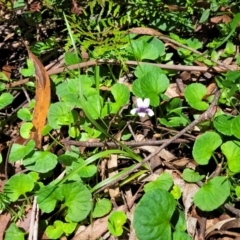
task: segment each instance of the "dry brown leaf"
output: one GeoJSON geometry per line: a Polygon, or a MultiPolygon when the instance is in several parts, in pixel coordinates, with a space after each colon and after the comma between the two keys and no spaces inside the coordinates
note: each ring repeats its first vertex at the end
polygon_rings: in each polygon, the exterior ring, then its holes
{"type": "Polygon", "coordinates": [[[232,19],[227,15],[223,15],[221,16],[217,16],[210,18],[210,22],[211,22],[216,24],[221,22],[225,23],[229,23],[232,19]]]}
{"type": "Polygon", "coordinates": [[[8,65],[6,65],[2,67],[2,71],[8,79],[9,81],[11,77],[12,70],[16,68],[8,65]]]}
{"type": "Polygon", "coordinates": [[[45,125],[48,110],[50,103],[51,91],[50,84],[50,80],[46,70],[40,60],[29,50],[27,46],[26,46],[29,56],[29,58],[33,61],[35,69],[36,85],[36,100],[32,122],[34,127],[33,128],[30,138],[34,140],[36,143],[36,147],[39,149],[43,148],[42,147],[42,131],[45,125]]]}
{"type": "Polygon", "coordinates": [[[137,28],[133,28],[129,29],[130,34],[131,33],[138,34],[150,35],[154,36],[158,36],[163,35],[163,34],[156,30],[151,28],[141,27],[135,27],[137,28]]]}

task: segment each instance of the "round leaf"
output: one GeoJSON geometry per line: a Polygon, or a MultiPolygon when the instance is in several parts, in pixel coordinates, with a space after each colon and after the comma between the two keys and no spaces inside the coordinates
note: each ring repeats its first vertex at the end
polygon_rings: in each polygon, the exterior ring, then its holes
{"type": "Polygon", "coordinates": [[[238,116],[232,120],[232,124],[229,126],[233,127],[231,128],[232,132],[233,135],[239,139],[240,139],[240,116],[238,116]]]}
{"type": "Polygon", "coordinates": [[[54,222],[54,225],[49,225],[46,229],[46,233],[48,237],[48,238],[53,239],[59,239],[63,233],[63,222],[57,220],[57,221],[54,222]]]}
{"type": "Polygon", "coordinates": [[[193,153],[192,151],[193,156],[197,163],[201,165],[207,165],[213,153],[222,143],[221,137],[216,133],[214,132],[206,132],[198,137],[195,142],[193,148],[193,153]]]}
{"type": "Polygon", "coordinates": [[[27,192],[29,192],[33,190],[34,184],[33,179],[29,176],[25,174],[19,174],[12,176],[6,183],[4,187],[4,191],[9,199],[13,202],[17,200],[19,197],[27,192]]]}
{"type": "Polygon", "coordinates": [[[157,180],[146,184],[145,183],[144,190],[146,192],[148,192],[155,189],[163,189],[167,191],[171,188],[173,184],[173,180],[171,174],[170,174],[166,172],[163,173],[156,179],[157,180]]]}
{"type": "Polygon", "coordinates": [[[222,177],[218,176],[219,177],[215,177],[206,183],[199,189],[195,195],[193,200],[197,207],[198,207],[203,211],[211,211],[218,208],[219,207],[224,203],[229,196],[230,194],[230,185],[226,177],[222,177]]]}
{"type": "Polygon", "coordinates": [[[171,222],[170,222],[176,206],[176,202],[171,194],[165,190],[159,189],[154,190],[146,193],[139,202],[136,207],[134,213],[133,226],[135,229],[136,235],[139,240],[146,240],[146,235],[148,240],[154,240],[158,239],[171,240],[171,222]]]}
{"type": "Polygon", "coordinates": [[[102,199],[96,202],[92,215],[93,218],[98,218],[103,216],[110,212],[112,207],[111,201],[105,198],[102,199]]]}
{"type": "Polygon", "coordinates": [[[22,124],[20,128],[20,133],[21,137],[25,138],[26,139],[30,138],[30,133],[33,126],[34,125],[30,122],[26,122],[22,124]]]}
{"type": "Polygon", "coordinates": [[[198,174],[200,173],[193,171],[195,170],[190,169],[186,168],[188,169],[184,169],[182,176],[183,179],[188,182],[196,182],[200,181],[206,176],[202,175],[198,174]]]}
{"type": "Polygon", "coordinates": [[[26,146],[19,144],[14,143],[12,146],[11,151],[9,156],[9,160],[13,162],[17,161],[21,159],[27,155],[34,149],[35,145],[35,141],[31,140],[28,142],[27,142],[26,146]]]}
{"type": "Polygon", "coordinates": [[[0,95],[0,109],[2,109],[12,103],[14,98],[13,97],[10,93],[4,93],[0,95]]]}
{"type": "Polygon", "coordinates": [[[31,121],[32,119],[32,115],[29,109],[25,108],[20,109],[17,113],[18,118],[19,118],[24,121],[31,121]]]}
{"type": "Polygon", "coordinates": [[[45,173],[55,168],[55,167],[57,163],[57,156],[49,152],[45,151],[35,151],[33,155],[23,160],[23,163],[26,168],[40,173],[45,173]]]}
{"type": "Polygon", "coordinates": [[[228,141],[223,144],[222,143],[221,149],[223,153],[226,157],[227,159],[228,167],[233,173],[237,173],[240,172],[240,163],[239,159],[240,153],[240,142],[234,141],[228,141]]]}
{"type": "Polygon", "coordinates": [[[217,130],[219,132],[225,135],[230,136],[232,135],[232,125],[233,121],[229,120],[233,117],[226,115],[221,115],[217,117],[216,117],[213,122],[214,126],[217,130]]]}
{"type": "Polygon", "coordinates": [[[112,95],[113,95],[116,102],[111,105],[112,109],[111,108],[111,113],[117,113],[119,109],[125,105],[129,100],[130,96],[130,92],[128,88],[128,87],[123,84],[117,83],[112,86],[111,91],[112,95]]]}
{"type": "Polygon", "coordinates": [[[69,111],[69,108],[67,108],[66,104],[62,103],[64,102],[56,102],[58,103],[51,104],[51,105],[48,112],[48,124],[54,129],[58,129],[62,126],[60,125],[68,125],[74,121],[73,118],[71,111],[69,111]]]}
{"type": "Polygon", "coordinates": [[[16,225],[15,223],[12,223],[7,230],[5,234],[5,236],[4,240],[11,240],[15,239],[19,240],[23,240],[25,239],[24,235],[25,237],[25,233],[20,230],[16,225]]]}
{"type": "Polygon", "coordinates": [[[147,59],[154,60],[158,58],[158,51],[156,47],[154,45],[142,40],[136,40],[131,42],[131,48],[130,52],[133,54],[136,59],[140,60],[147,59]]]}
{"type": "Polygon", "coordinates": [[[185,88],[184,95],[189,105],[195,109],[200,110],[205,110],[208,108],[209,104],[205,103],[207,102],[202,101],[203,97],[206,95],[207,91],[206,87],[203,84],[199,83],[194,83],[189,85],[185,88]]]}
{"type": "Polygon", "coordinates": [[[121,236],[123,232],[123,228],[122,227],[125,223],[127,219],[127,218],[124,212],[118,211],[116,211],[112,213],[108,219],[108,229],[111,234],[115,236],[121,236]]]}
{"type": "Polygon", "coordinates": [[[73,222],[78,222],[86,218],[92,208],[92,203],[91,199],[92,197],[90,192],[86,186],[83,183],[79,182],[70,182],[68,183],[64,183],[61,187],[62,191],[62,195],[63,195],[65,199],[65,203],[64,205],[69,208],[68,209],[66,217],[70,219],[73,222]]]}

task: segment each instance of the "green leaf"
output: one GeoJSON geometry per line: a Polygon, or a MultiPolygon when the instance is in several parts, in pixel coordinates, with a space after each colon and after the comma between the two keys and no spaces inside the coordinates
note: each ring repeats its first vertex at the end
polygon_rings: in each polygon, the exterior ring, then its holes
{"type": "Polygon", "coordinates": [[[77,223],[69,222],[71,223],[63,223],[63,230],[64,232],[67,236],[71,234],[75,229],[77,225],[77,223]]]}
{"type": "Polygon", "coordinates": [[[4,240],[23,240],[25,239],[24,235],[25,237],[25,233],[20,230],[16,225],[15,223],[11,223],[11,224],[6,231],[4,240]]]}
{"type": "Polygon", "coordinates": [[[142,78],[135,80],[132,86],[132,90],[135,96],[142,98],[149,98],[150,100],[150,105],[154,106],[154,107],[158,106],[160,101],[159,99],[159,95],[165,91],[169,85],[169,80],[165,74],[159,74],[156,79],[156,74],[153,72],[148,72],[148,74],[144,74],[142,78]]]}
{"type": "Polygon", "coordinates": [[[12,103],[14,98],[10,93],[4,93],[0,95],[0,109],[2,109],[12,103]]]}
{"type": "Polygon", "coordinates": [[[37,193],[37,203],[39,204],[39,208],[44,212],[49,213],[53,211],[55,209],[57,202],[63,200],[63,196],[62,195],[61,190],[54,182],[50,184],[41,188],[37,193]]]}
{"type": "Polygon", "coordinates": [[[158,58],[160,56],[163,56],[165,53],[165,46],[162,41],[155,37],[149,36],[144,36],[140,38],[136,41],[143,41],[149,44],[154,46],[158,54],[158,58]]]}
{"type": "Polygon", "coordinates": [[[54,169],[57,164],[57,156],[47,151],[35,151],[32,156],[30,156],[24,159],[23,162],[24,165],[27,169],[41,173],[45,173],[53,169],[54,169]]]}
{"type": "Polygon", "coordinates": [[[33,180],[29,175],[23,174],[18,174],[13,176],[6,182],[6,183],[4,187],[4,191],[9,199],[13,202],[15,202],[20,196],[32,191],[34,186],[34,184],[33,180]]]}
{"type": "Polygon", "coordinates": [[[21,74],[25,77],[27,77],[34,76],[35,74],[35,70],[33,61],[32,61],[29,59],[27,59],[27,68],[25,68],[21,70],[21,74]]]}
{"type": "Polygon", "coordinates": [[[174,199],[178,200],[181,196],[181,190],[179,186],[178,185],[174,185],[173,188],[170,193],[173,195],[174,199]]]}
{"type": "MultiPolygon", "coordinates": [[[[78,175],[82,178],[89,178],[94,176],[97,172],[97,167],[95,165],[91,164],[86,166],[85,166],[81,168],[78,172],[78,175]]],[[[85,161],[84,160],[80,158],[79,160],[78,158],[78,162],[73,162],[72,165],[71,172],[74,169],[78,168],[80,164],[84,164],[85,161]]]]}
{"type": "Polygon", "coordinates": [[[198,190],[193,199],[195,205],[203,211],[211,211],[218,208],[219,207],[224,203],[229,196],[230,194],[230,184],[228,180],[224,177],[217,176],[212,179],[206,183],[198,190]]]}
{"type": "Polygon", "coordinates": [[[163,172],[155,181],[145,184],[144,189],[145,192],[148,192],[155,189],[163,189],[167,191],[171,188],[173,184],[173,180],[171,174],[167,173],[168,172],[163,172]]]}
{"type": "Polygon", "coordinates": [[[203,23],[208,20],[210,13],[211,10],[209,9],[205,9],[207,10],[203,10],[205,11],[203,12],[201,17],[199,21],[199,23],[203,23]]]}
{"type": "Polygon", "coordinates": [[[86,101],[86,105],[87,103],[89,113],[93,119],[98,119],[104,117],[100,114],[102,113],[103,103],[103,98],[97,94],[92,95],[88,96],[87,100],[86,101]]]}
{"type": "Polygon", "coordinates": [[[209,104],[203,101],[202,102],[203,97],[207,94],[207,90],[205,86],[203,84],[199,83],[194,83],[189,85],[185,88],[184,95],[189,105],[195,109],[200,110],[206,110],[209,106],[209,104]]]}
{"type": "Polygon", "coordinates": [[[53,225],[49,225],[46,229],[46,235],[49,237],[47,238],[54,239],[59,239],[63,233],[63,222],[62,222],[58,220],[56,220],[53,225]]]}
{"type": "Polygon", "coordinates": [[[76,64],[80,62],[80,59],[76,53],[70,52],[66,52],[64,55],[64,60],[66,65],[71,65],[76,64]]]}
{"type": "MultiPolygon", "coordinates": [[[[82,89],[83,95],[87,97],[91,91],[91,87],[94,81],[95,80],[91,77],[86,75],[81,75],[77,78],[71,79],[70,78],[67,86],[67,90],[71,93],[78,95],[82,89]],[[80,77],[81,81],[81,84],[79,83],[79,79],[80,77]]],[[[62,89],[63,91],[64,91],[64,89],[62,89]]],[[[65,92],[66,90],[65,88],[65,92]]],[[[96,90],[95,91],[96,93],[96,90]]]]}
{"type": "Polygon", "coordinates": [[[136,235],[139,240],[146,240],[146,235],[148,240],[154,240],[159,239],[170,240],[172,239],[171,228],[171,219],[173,214],[176,207],[176,202],[171,194],[165,190],[159,189],[155,189],[154,191],[150,191],[144,194],[144,195],[137,205],[134,212],[133,224],[134,230],[135,228],[136,235]]]}
{"type": "Polygon", "coordinates": [[[194,38],[193,39],[189,38],[186,42],[188,46],[194,49],[197,49],[202,48],[202,44],[198,39],[194,38]]]}
{"type": "Polygon", "coordinates": [[[130,51],[136,59],[141,61],[145,59],[153,60],[157,59],[159,55],[158,54],[158,50],[154,45],[142,40],[136,40],[131,42],[131,46],[130,51]]]}
{"type": "Polygon", "coordinates": [[[30,122],[26,122],[22,124],[20,128],[20,136],[26,139],[30,138],[31,129],[33,128],[33,124],[30,122]]]}
{"type": "Polygon", "coordinates": [[[119,109],[125,105],[126,105],[129,100],[130,96],[130,92],[127,86],[126,86],[123,84],[117,83],[113,85],[111,89],[111,92],[114,97],[115,101],[115,103],[111,104],[111,113],[115,114],[116,113],[117,113],[119,109]]]}
{"type": "Polygon", "coordinates": [[[164,71],[160,68],[156,66],[146,63],[142,63],[140,64],[136,67],[136,68],[134,72],[135,76],[140,79],[141,78],[144,76],[150,74],[148,73],[152,73],[153,74],[155,78],[159,78],[157,77],[161,74],[164,74],[164,71]]]}
{"type": "Polygon", "coordinates": [[[214,127],[218,130],[217,131],[227,136],[231,136],[232,134],[232,125],[233,121],[231,121],[232,117],[228,115],[219,115],[221,116],[217,116],[214,120],[213,123],[214,127]]]}
{"type": "Polygon", "coordinates": [[[69,125],[69,124],[74,122],[73,112],[71,112],[64,102],[58,102],[51,104],[51,105],[48,112],[48,124],[54,129],[58,129],[63,125],[69,125]]]}
{"type": "Polygon", "coordinates": [[[27,155],[34,149],[35,145],[35,141],[31,140],[28,142],[27,142],[26,146],[14,143],[12,146],[9,157],[9,160],[13,162],[17,161],[21,159],[27,155]]]}
{"type": "Polygon", "coordinates": [[[235,191],[237,198],[240,199],[240,186],[236,186],[235,191]]]}
{"type": "Polygon", "coordinates": [[[203,165],[209,164],[208,163],[211,157],[214,152],[222,143],[221,137],[216,133],[214,132],[205,132],[205,133],[199,136],[196,140],[194,144],[192,153],[194,158],[198,164],[203,165]]]}
{"type": "Polygon", "coordinates": [[[179,231],[175,231],[174,233],[173,231],[173,240],[192,240],[192,239],[187,233],[179,231]]]}
{"type": "Polygon", "coordinates": [[[228,141],[223,144],[222,143],[221,149],[223,153],[226,157],[227,158],[228,168],[234,173],[239,173],[240,171],[240,163],[239,159],[240,153],[240,142],[236,141],[228,141]]]}
{"type": "Polygon", "coordinates": [[[98,218],[103,216],[107,214],[111,211],[112,207],[112,204],[110,200],[105,198],[103,198],[96,202],[92,215],[93,218],[98,218]]]}
{"type": "Polygon", "coordinates": [[[17,114],[18,118],[19,118],[24,121],[31,121],[32,119],[32,115],[29,109],[27,108],[20,108],[22,109],[18,110],[17,114]]]}
{"type": "Polygon", "coordinates": [[[184,170],[182,174],[182,177],[185,181],[190,182],[197,182],[202,180],[205,176],[206,175],[201,175],[197,172],[194,171],[194,170],[188,168],[184,169],[184,170]]]}
{"type": "Polygon", "coordinates": [[[121,236],[123,232],[123,227],[122,227],[126,222],[127,218],[125,213],[120,211],[116,211],[112,213],[111,214],[108,219],[108,229],[111,234],[117,237],[117,236],[121,236]]]}
{"type": "Polygon", "coordinates": [[[175,230],[183,232],[186,231],[187,227],[186,226],[186,221],[185,216],[183,212],[184,211],[182,211],[177,208],[176,208],[173,215],[171,219],[171,222],[174,227],[175,230]]]}
{"type": "Polygon", "coordinates": [[[52,129],[52,127],[48,124],[46,125],[45,125],[42,131],[42,136],[46,136],[52,129]]]}
{"type": "Polygon", "coordinates": [[[233,135],[239,139],[240,139],[240,131],[239,133],[240,129],[240,116],[238,116],[234,118],[231,122],[231,124],[229,124],[231,127],[231,131],[233,135]]]}
{"type": "Polygon", "coordinates": [[[69,208],[68,209],[66,217],[67,217],[73,222],[78,222],[83,220],[87,217],[90,212],[92,208],[91,194],[90,192],[84,184],[80,182],[70,182],[68,183],[64,183],[61,187],[62,191],[62,195],[64,196],[65,201],[64,205],[69,208]]]}

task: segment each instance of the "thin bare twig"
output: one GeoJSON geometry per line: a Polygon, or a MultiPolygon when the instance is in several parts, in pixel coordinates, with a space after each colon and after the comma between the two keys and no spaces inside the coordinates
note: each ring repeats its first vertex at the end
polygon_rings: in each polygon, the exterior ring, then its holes
{"type": "MultiPolygon", "coordinates": [[[[107,147],[105,146],[112,147],[120,147],[117,143],[113,142],[93,142],[83,141],[67,140],[65,139],[61,141],[61,142],[66,145],[72,145],[80,147],[107,147]]],[[[156,146],[160,145],[169,141],[169,139],[166,139],[162,140],[157,140],[151,141],[153,140],[147,141],[143,141],[135,142],[137,141],[122,142],[124,145],[132,147],[147,146],[156,146]]],[[[189,140],[183,139],[178,139],[174,141],[172,142],[174,143],[189,143],[189,140]]]]}
{"type": "MultiPolygon", "coordinates": [[[[130,66],[137,66],[140,64],[147,64],[159,67],[163,69],[166,69],[180,71],[189,71],[210,72],[225,72],[228,70],[240,70],[240,68],[236,65],[228,65],[227,70],[222,68],[216,67],[214,67],[196,66],[176,65],[172,64],[166,64],[142,62],[132,61],[127,61],[124,63],[130,66]]],[[[113,59],[109,60],[100,59],[98,60],[91,60],[89,61],[76,64],[65,67],[56,68],[51,70],[46,71],[50,75],[57,74],[65,71],[66,70],[72,70],[82,68],[99,65],[100,64],[111,64],[120,65],[121,63],[113,59]]],[[[6,85],[7,88],[11,87],[15,87],[26,83],[29,81],[29,78],[25,79],[23,79],[6,85]]]]}
{"type": "Polygon", "coordinates": [[[147,157],[142,160],[142,162],[137,163],[133,168],[128,171],[124,173],[116,179],[111,181],[110,183],[98,189],[95,193],[101,192],[103,190],[107,187],[114,185],[120,181],[121,180],[125,178],[138,169],[145,163],[150,160],[150,159],[156,155],[167,146],[171,143],[178,139],[180,137],[185,133],[194,127],[194,126],[203,121],[210,119],[215,113],[214,109],[217,104],[220,95],[220,91],[217,91],[211,104],[209,108],[195,120],[190,124],[173,137],[163,144],[155,151],[147,157]]]}

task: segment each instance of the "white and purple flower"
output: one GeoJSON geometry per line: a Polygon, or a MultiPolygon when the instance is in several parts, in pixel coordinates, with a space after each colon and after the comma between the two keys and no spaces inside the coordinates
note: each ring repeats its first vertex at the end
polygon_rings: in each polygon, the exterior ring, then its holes
{"type": "Polygon", "coordinates": [[[137,108],[132,109],[132,110],[129,112],[133,115],[137,113],[140,117],[145,117],[145,116],[147,113],[150,117],[154,115],[154,114],[153,110],[149,108],[150,100],[149,98],[145,98],[143,101],[141,98],[137,98],[136,103],[137,101],[137,108]]]}

